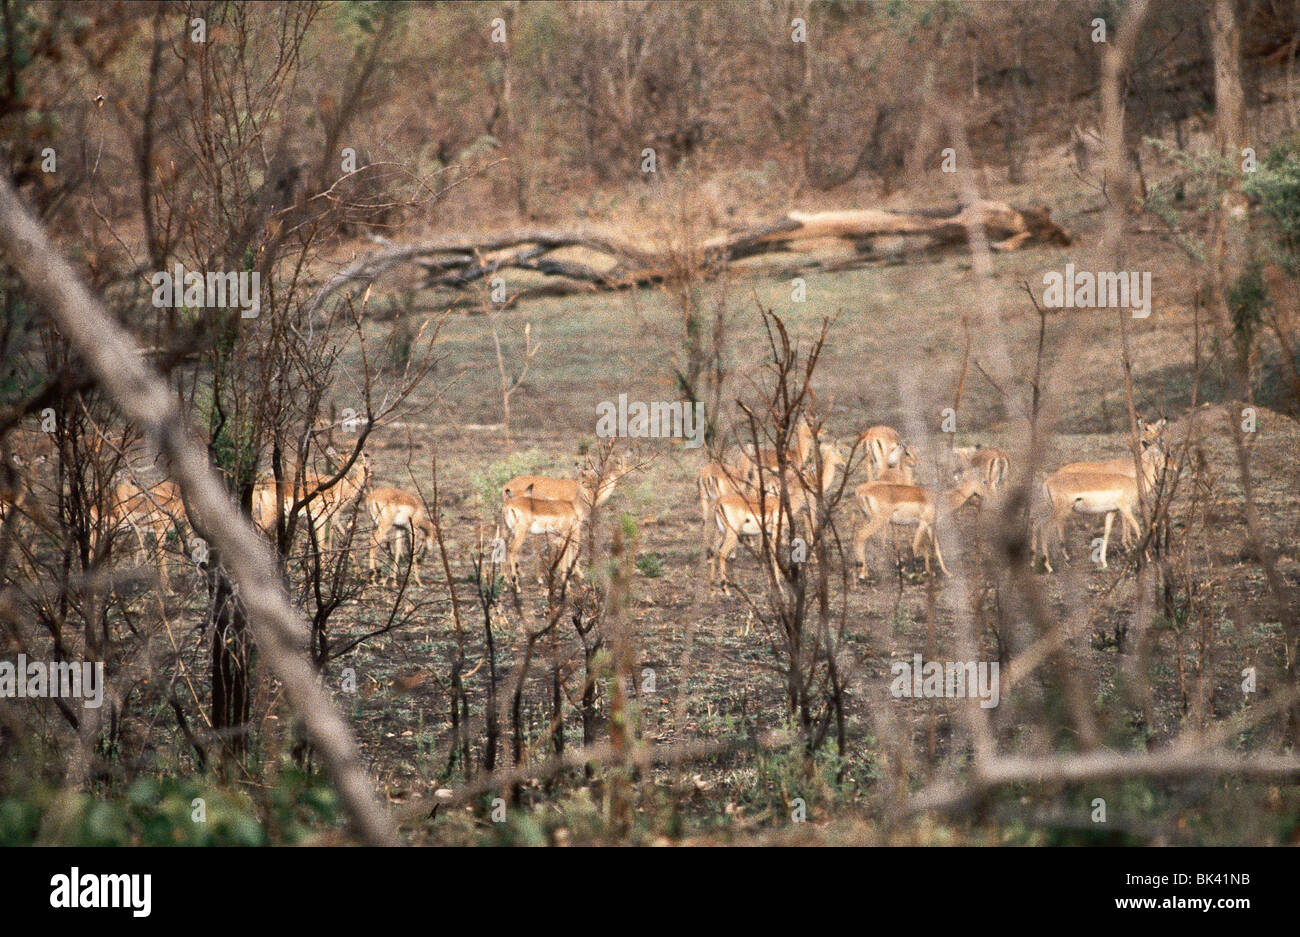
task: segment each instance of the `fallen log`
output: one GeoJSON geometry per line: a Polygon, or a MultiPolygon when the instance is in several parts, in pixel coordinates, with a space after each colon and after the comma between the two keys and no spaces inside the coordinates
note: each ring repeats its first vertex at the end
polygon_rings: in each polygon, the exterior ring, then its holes
{"type": "MultiPolygon", "coordinates": [[[[555,278],[565,284],[558,292],[618,290],[664,282],[679,268],[669,251],[643,246],[598,230],[529,228],[478,237],[447,237],[409,246],[389,246],[360,258],[329,280],[313,299],[314,310],[333,291],[351,283],[360,286],[399,263],[414,262],[425,271],[424,287],[462,290],[505,269],[523,270],[555,278]],[[555,252],[575,248],[606,258],[605,264],[552,256],[555,252]]],[[[889,245],[886,255],[895,258],[913,251],[927,252],[964,246],[973,230],[980,228],[995,251],[1016,250],[1033,243],[1069,245],[1071,236],[1051,219],[1048,208],[1020,209],[998,201],[981,200],[966,206],[908,210],[860,209],[791,213],[774,221],[713,237],[698,245],[699,264],[692,269],[711,277],[731,262],[767,254],[791,252],[800,249],[800,242],[833,239],[847,243],[864,261],[879,255],[877,240],[889,245]]]]}
{"type": "MultiPolygon", "coordinates": [[[[1051,220],[1048,209],[1018,209],[1004,203],[984,200],[969,206],[935,210],[897,211],[878,209],[837,210],[812,213],[795,212],[770,223],[717,236],[698,246],[706,269],[753,256],[791,250],[801,241],[832,238],[850,242],[859,253],[870,253],[877,238],[915,239],[918,248],[927,250],[965,244],[972,228],[981,227],[994,250],[1016,250],[1032,242],[1068,245],[1071,237],[1051,220]]],[[[436,255],[422,261],[430,272],[427,285],[459,288],[506,267],[531,270],[553,276],[562,276],[607,289],[642,285],[663,279],[673,267],[670,259],[653,250],[633,248],[628,242],[581,232],[520,231],[486,240],[476,247],[480,251],[531,245],[526,251],[455,265],[436,255]],[[578,247],[610,257],[611,265],[603,268],[577,262],[544,257],[556,249],[578,247]]]]}

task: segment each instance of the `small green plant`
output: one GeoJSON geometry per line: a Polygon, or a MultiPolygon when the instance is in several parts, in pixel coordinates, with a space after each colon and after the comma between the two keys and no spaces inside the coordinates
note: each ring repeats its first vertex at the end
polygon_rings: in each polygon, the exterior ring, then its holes
{"type": "Polygon", "coordinates": [[[734,793],[738,802],[754,812],[767,814],[782,826],[789,818],[795,798],[803,801],[805,813],[815,805],[825,807],[845,804],[853,797],[854,785],[849,764],[829,748],[823,748],[810,755],[802,744],[794,743],[786,747],[760,751],[754,762],[754,772],[743,781],[734,793]]]}
{"type": "Polygon", "coordinates": [[[641,574],[649,578],[659,578],[663,572],[661,561],[658,553],[649,553],[637,557],[636,562],[636,567],[641,574]]]}
{"type": "Polygon", "coordinates": [[[482,592],[491,602],[496,602],[504,592],[507,584],[507,578],[502,574],[498,573],[490,584],[486,582],[488,570],[484,569],[482,592]]]}
{"type": "Polygon", "coordinates": [[[502,460],[492,463],[484,470],[471,473],[470,484],[484,503],[493,504],[499,502],[502,487],[514,477],[529,473],[543,460],[538,449],[531,449],[525,453],[515,453],[502,460]]]}

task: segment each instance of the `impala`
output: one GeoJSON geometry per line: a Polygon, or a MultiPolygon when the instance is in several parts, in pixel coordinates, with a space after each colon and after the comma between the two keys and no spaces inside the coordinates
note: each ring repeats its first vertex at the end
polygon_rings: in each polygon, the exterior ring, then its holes
{"type": "Polygon", "coordinates": [[[832,489],[836,472],[847,467],[847,461],[835,443],[824,443],[819,446],[821,468],[819,476],[814,466],[810,466],[801,474],[801,479],[788,488],[798,487],[802,494],[811,495],[800,499],[806,516],[809,540],[814,535],[814,519],[820,516],[825,498],[832,489]]]}
{"type": "MultiPolygon", "coordinates": [[[[597,488],[581,485],[577,496],[573,501],[535,497],[533,485],[526,486],[524,494],[510,496],[503,506],[503,521],[509,536],[506,556],[508,575],[514,586],[518,589],[518,557],[524,543],[529,534],[546,536],[548,540],[557,539],[561,542],[561,553],[557,563],[565,579],[572,573],[583,576],[577,565],[583,527],[600,495],[597,488]]],[[[539,570],[538,581],[542,582],[541,569],[541,557],[539,552],[539,570]]]]}
{"type": "MultiPolygon", "coordinates": [[[[6,471],[0,471],[0,522],[6,518],[11,508],[22,513],[27,507],[34,493],[33,489],[34,481],[32,475],[48,461],[48,456],[44,453],[26,457],[19,452],[14,452],[10,458],[12,476],[6,471]]],[[[32,504],[35,514],[40,515],[39,505],[32,504]]]]}
{"type": "Polygon", "coordinates": [[[164,545],[168,531],[181,522],[177,518],[184,516],[184,508],[178,487],[170,481],[163,481],[144,490],[134,483],[124,482],[115,486],[109,494],[111,499],[104,516],[102,535],[98,533],[100,517],[98,507],[92,504],[90,514],[91,528],[97,531],[95,539],[111,537],[114,533],[128,530],[134,533],[138,546],[137,557],[141,566],[148,561],[147,534],[153,536],[159,553],[159,576],[163,590],[170,590],[166,556],[164,545]]]}
{"type": "MultiPolygon", "coordinates": [[[[295,504],[302,501],[317,482],[315,476],[309,474],[301,485],[286,478],[277,483],[273,478],[264,479],[256,483],[253,490],[251,512],[255,525],[269,537],[274,539],[276,535],[277,511],[288,521],[295,504]]],[[[325,544],[330,527],[330,518],[319,497],[301,509],[305,514],[309,514],[318,544],[325,544]]]]}
{"type": "Polygon", "coordinates": [[[741,537],[758,536],[766,531],[768,559],[772,562],[773,575],[780,579],[780,570],[775,550],[781,539],[781,530],[788,530],[795,519],[807,510],[808,497],[798,482],[787,485],[788,515],[783,511],[780,495],[765,491],[760,501],[735,493],[723,494],[714,505],[715,523],[720,539],[714,550],[715,578],[725,595],[728,591],[726,569],[727,560],[738,546],[741,537]]]}
{"type": "MultiPolygon", "coordinates": [[[[1039,555],[1044,555],[1046,572],[1052,572],[1049,552],[1052,547],[1047,538],[1048,532],[1055,532],[1054,511],[1050,496],[1044,483],[1046,476],[1039,476],[1027,493],[1029,500],[1028,515],[1031,540],[1030,562],[1032,567],[1039,555]]],[[[1064,543],[1058,539],[1056,546],[1064,553],[1064,543]]]]}
{"type": "Polygon", "coordinates": [[[278,483],[273,479],[264,479],[255,483],[252,495],[251,510],[252,518],[257,528],[270,537],[274,538],[276,534],[277,512],[287,515],[294,501],[293,494],[294,486],[287,480],[278,483]]]}
{"type": "MultiPolygon", "coordinates": [[[[759,448],[756,455],[752,455],[742,447],[735,461],[751,484],[756,485],[761,474],[780,472],[781,460],[775,448],[759,448]]],[[[785,466],[801,469],[806,465],[818,438],[824,435],[824,427],[815,435],[801,414],[796,423],[795,446],[786,450],[785,466]]]]}
{"type": "MultiPolygon", "coordinates": [[[[1073,462],[1059,468],[1057,472],[1093,472],[1125,475],[1130,478],[1137,478],[1137,471],[1134,458],[1127,454],[1123,456],[1098,462],[1073,462]]],[[[1145,452],[1152,444],[1161,442],[1167,422],[1162,418],[1152,425],[1138,420],[1140,448],[1145,452]]]]}
{"type": "Polygon", "coordinates": [[[307,472],[300,483],[286,478],[278,483],[271,477],[255,483],[252,500],[252,515],[257,527],[272,538],[276,535],[276,505],[287,520],[296,503],[304,501],[310,494],[317,493],[301,510],[310,515],[311,524],[315,531],[317,543],[322,546],[331,541],[333,531],[349,523],[351,512],[343,510],[345,505],[358,503],[370,484],[370,463],[368,454],[362,453],[350,473],[343,476],[330,488],[318,489],[333,476],[307,472]]]}
{"type": "MultiPolygon", "coordinates": [[[[1140,536],[1140,528],[1136,515],[1139,502],[1138,483],[1136,478],[1114,473],[1092,472],[1069,472],[1061,470],[1047,477],[1042,484],[1042,496],[1050,507],[1051,518],[1065,557],[1069,558],[1064,539],[1065,518],[1072,512],[1088,515],[1104,514],[1104,531],[1100,557],[1101,568],[1107,568],[1107,552],[1110,534],[1116,512],[1121,516],[1126,541],[1129,534],[1140,536]]],[[[1032,534],[1033,556],[1037,557],[1040,546],[1047,572],[1054,572],[1041,526],[1032,534]]]]}
{"type": "MultiPolygon", "coordinates": [[[[533,497],[545,500],[568,501],[578,501],[582,488],[592,488],[598,473],[594,468],[586,467],[579,470],[579,479],[560,479],[542,476],[517,476],[506,483],[502,490],[503,501],[522,495],[530,489],[533,497]]],[[[634,469],[623,457],[606,469],[596,492],[595,508],[609,501],[618,482],[634,469]]]]}
{"type": "Polygon", "coordinates": [[[943,573],[949,575],[943,559],[935,529],[941,509],[945,516],[950,515],[977,493],[982,495],[987,492],[987,484],[982,477],[972,473],[966,476],[957,487],[941,493],[939,499],[929,490],[920,486],[889,483],[877,481],[864,483],[856,488],[855,499],[863,518],[854,533],[854,548],[859,580],[866,579],[866,544],[871,535],[879,532],[883,546],[886,529],[891,525],[917,527],[911,545],[913,554],[917,553],[922,542],[928,538],[928,545],[924,555],[927,573],[931,573],[930,553],[934,554],[943,573]]]}
{"type": "Polygon", "coordinates": [[[714,513],[714,507],[720,497],[727,494],[745,494],[750,490],[747,480],[747,473],[740,468],[720,462],[710,462],[701,467],[696,480],[703,528],[706,538],[714,513]]]}
{"type": "Polygon", "coordinates": [[[914,471],[919,461],[915,455],[909,447],[901,445],[895,448],[892,458],[893,462],[881,471],[876,481],[909,485],[914,484],[914,471]]]}
{"type": "MultiPolygon", "coordinates": [[[[365,500],[364,495],[371,486],[371,465],[368,453],[362,452],[350,472],[344,475],[330,488],[322,490],[318,496],[319,510],[328,518],[331,544],[337,530],[348,527],[354,513],[348,507],[362,504],[365,500]]],[[[308,484],[313,487],[317,487],[332,476],[312,478],[308,484]]]]}
{"type": "MultiPolygon", "coordinates": [[[[1136,540],[1141,534],[1137,513],[1142,492],[1154,491],[1160,474],[1170,461],[1159,442],[1151,442],[1141,454],[1143,476],[1140,481],[1135,475],[1104,470],[1104,463],[1094,464],[1089,468],[1077,468],[1088,463],[1072,463],[1045,477],[1040,489],[1043,498],[1050,507],[1051,520],[1065,557],[1069,558],[1065,545],[1065,521],[1073,513],[1088,515],[1104,515],[1104,528],[1100,557],[1100,566],[1107,569],[1107,551],[1115,514],[1119,514],[1122,522],[1122,537],[1126,543],[1136,540]]],[[[1042,528],[1043,518],[1039,517],[1031,538],[1032,558],[1037,558],[1041,546],[1047,572],[1053,572],[1042,528]]],[[[1131,458],[1128,467],[1133,468],[1131,458]]]]}
{"type": "MultiPolygon", "coordinates": [[[[823,496],[830,491],[836,471],[845,468],[848,463],[838,445],[832,442],[825,442],[818,447],[821,459],[821,474],[816,486],[817,493],[823,496]]],[[[809,470],[805,473],[805,477],[811,485],[813,479],[812,471],[814,466],[809,466],[809,470]]]]}
{"type": "Polygon", "coordinates": [[[952,450],[956,459],[959,473],[974,470],[984,478],[991,492],[996,492],[1005,482],[1009,473],[1009,458],[1003,450],[993,447],[984,447],[978,444],[973,447],[959,447],[952,450]]]}
{"type": "MultiPolygon", "coordinates": [[[[411,568],[415,582],[421,585],[419,562],[434,537],[434,529],[421,500],[413,495],[394,487],[380,487],[370,491],[365,499],[367,511],[374,525],[369,546],[369,567],[372,577],[377,571],[376,551],[395,529],[405,534],[411,553],[411,568]]],[[[400,535],[393,545],[394,563],[392,573],[394,582],[403,557],[400,535]]]]}
{"type": "Polygon", "coordinates": [[[868,480],[877,480],[885,468],[896,465],[899,457],[897,451],[901,445],[898,432],[891,427],[883,425],[878,425],[869,428],[858,436],[857,445],[865,448],[868,480]]]}

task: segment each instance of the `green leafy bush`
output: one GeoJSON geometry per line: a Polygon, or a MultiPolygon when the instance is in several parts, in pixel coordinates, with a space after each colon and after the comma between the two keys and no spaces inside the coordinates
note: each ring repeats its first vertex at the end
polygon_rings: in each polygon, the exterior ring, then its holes
{"type": "Polygon", "coordinates": [[[484,470],[471,473],[470,484],[485,504],[496,505],[500,500],[502,487],[511,479],[519,475],[532,473],[542,460],[540,452],[534,448],[525,453],[515,453],[505,459],[492,463],[484,470]]]}
{"type": "Polygon", "coordinates": [[[167,845],[209,846],[224,845],[256,846],[300,842],[340,823],[340,811],[334,790],[322,778],[286,768],[280,773],[276,787],[264,792],[262,803],[243,791],[220,788],[209,778],[140,777],[119,797],[42,787],[0,799],[0,846],[47,844],[84,846],[167,845]]]}
{"type": "Polygon", "coordinates": [[[661,560],[657,553],[650,553],[639,556],[636,560],[636,566],[643,576],[650,578],[659,578],[663,572],[661,560]]]}
{"type": "Polygon", "coordinates": [[[1252,200],[1257,202],[1259,212],[1269,219],[1277,244],[1278,261],[1293,275],[1300,275],[1300,139],[1272,147],[1256,171],[1245,174],[1242,189],[1252,200]]]}

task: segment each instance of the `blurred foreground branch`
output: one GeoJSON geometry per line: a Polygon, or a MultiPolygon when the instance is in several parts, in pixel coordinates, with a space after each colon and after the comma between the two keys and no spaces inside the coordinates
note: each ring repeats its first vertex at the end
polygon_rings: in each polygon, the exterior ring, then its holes
{"type": "Polygon", "coordinates": [[[256,640],[325,761],[337,791],[360,836],[369,844],[395,845],[399,842],[391,819],[375,799],[349,729],[322,692],[307,656],[308,625],[289,603],[271,547],[259,537],[231,499],[206,454],[187,431],[181,411],[164,381],[144,364],[139,346],[83,285],[72,268],[16,196],[6,180],[0,179],[0,245],[7,259],[128,418],[139,426],[165,456],[195,520],[209,535],[239,589],[256,640]]]}

